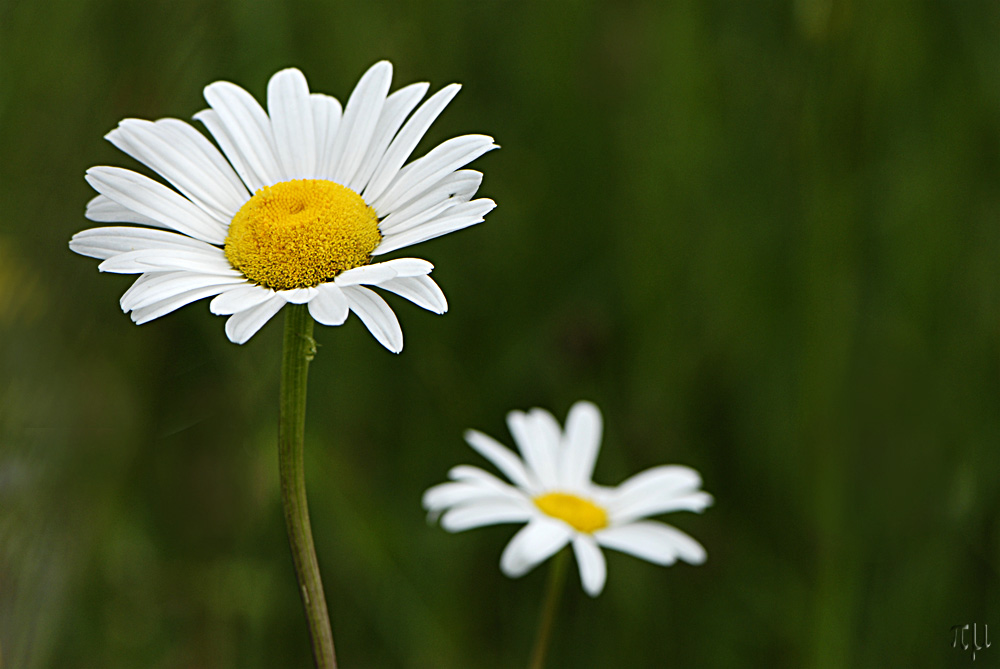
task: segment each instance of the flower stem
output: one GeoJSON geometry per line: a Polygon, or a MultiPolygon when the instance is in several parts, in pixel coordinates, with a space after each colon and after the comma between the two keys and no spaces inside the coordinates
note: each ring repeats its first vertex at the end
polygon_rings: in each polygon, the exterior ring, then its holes
{"type": "Polygon", "coordinates": [[[316,351],[315,341],[312,337],[313,321],[305,304],[287,304],[286,310],[280,387],[279,448],[280,484],[285,520],[297,578],[308,624],[316,667],[320,669],[335,669],[336,665],[330,621],[314,546],[309,518],[304,477],[304,438],[308,367],[316,351]]]}
{"type": "Polygon", "coordinates": [[[529,667],[533,669],[543,669],[559,602],[564,587],[569,555],[569,548],[563,548],[553,559],[549,573],[545,596],[540,613],[538,629],[529,667]]]}

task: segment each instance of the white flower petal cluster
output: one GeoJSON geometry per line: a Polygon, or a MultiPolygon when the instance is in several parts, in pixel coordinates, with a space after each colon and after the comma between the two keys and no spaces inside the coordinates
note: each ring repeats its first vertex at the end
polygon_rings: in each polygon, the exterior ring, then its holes
{"type": "Polygon", "coordinates": [[[407,164],[419,140],[461,87],[449,84],[418,106],[428,89],[427,83],[415,83],[389,94],[392,65],[382,60],[365,72],[344,107],[329,95],[310,92],[304,75],[297,69],[280,70],[268,82],[266,111],[245,89],[225,81],[212,83],[203,92],[209,108],[195,115],[215,140],[215,145],[191,125],[178,119],[124,120],[106,138],[158,174],[173,188],[136,172],[104,165],[87,170],[87,181],[99,193],[86,207],[90,221],[136,224],[88,229],[73,236],[71,250],[101,260],[100,271],[141,275],[121,299],[121,306],[140,325],[195,301],[212,296],[211,312],[227,316],[226,334],[234,343],[244,343],[287,303],[306,303],[313,318],[321,324],[337,326],[353,311],[382,345],[394,352],[402,350],[402,333],[396,315],[371,286],[395,293],[432,312],[445,313],[448,302],[431,277],[432,263],[412,257],[376,262],[340,272],[333,280],[302,288],[276,290],[250,280],[230,263],[223,249],[233,217],[260,189],[291,180],[322,179],[349,188],[376,212],[381,240],[370,255],[379,256],[479,223],[496,205],[490,199],[473,199],[483,174],[462,167],[496,146],[490,136],[466,135],[449,139],[407,164]]]}
{"type": "Polygon", "coordinates": [[[513,485],[475,466],[459,465],[449,471],[450,481],[428,489],[422,502],[433,518],[440,514],[442,528],[454,532],[500,523],[526,523],[504,549],[500,564],[503,574],[518,578],[570,543],[578,563],[583,589],[593,597],[602,592],[606,579],[606,563],[600,547],[618,550],[660,565],[672,565],[678,558],[695,565],[704,562],[707,553],[698,542],[676,528],[647,517],[674,511],[702,511],[714,501],[711,495],[700,490],[701,478],[695,470],[682,466],[658,466],[632,476],[617,487],[599,486],[591,480],[602,437],[602,416],[593,403],[577,402],[570,410],[564,431],[550,413],[541,409],[508,413],[508,426],[522,457],[483,433],[471,430],[464,436],[471,447],[495,465],[513,485]]]}

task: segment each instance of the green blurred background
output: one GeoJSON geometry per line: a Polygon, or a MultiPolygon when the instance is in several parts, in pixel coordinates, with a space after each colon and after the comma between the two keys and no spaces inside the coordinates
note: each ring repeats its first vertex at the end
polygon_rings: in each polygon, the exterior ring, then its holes
{"type": "MultiPolygon", "coordinates": [[[[704,514],[666,517],[707,546],[707,565],[663,568],[610,552],[607,590],[593,601],[574,582],[564,599],[551,667],[804,667],[965,666],[971,654],[951,647],[953,624],[1000,625],[1000,6],[991,2],[852,1],[736,2],[426,0],[422,2],[0,0],[0,650],[6,667],[306,667],[311,657],[279,508],[275,451],[280,317],[241,348],[229,343],[204,301],[137,328],[116,304],[131,278],[97,273],[95,261],[70,254],[67,239],[86,226],[84,170],[98,164],[137,166],[101,138],[123,118],[192,117],[208,82],[229,78],[262,97],[270,74],[291,64],[304,69],[312,88],[345,99],[364,69],[383,57],[395,63],[394,88],[415,81],[465,84],[417,153],[453,135],[483,131],[503,146],[472,165],[486,174],[481,193],[499,204],[482,225],[417,247],[415,254],[433,261],[452,310],[441,318],[391,296],[407,341],[401,356],[387,354],[353,317],[341,328],[318,328],[319,354],[311,369],[306,463],[314,528],[343,667],[509,667],[526,663],[547,569],[510,581],[497,568],[510,525],[451,535],[426,523],[419,497],[455,463],[486,464],[461,441],[464,428],[476,427],[510,443],[503,419],[508,410],[542,405],[562,419],[575,399],[590,398],[603,408],[607,430],[595,478],[608,485],[657,463],[685,463],[700,470],[717,503],[704,514]]],[[[978,652],[978,666],[1000,665],[1000,647],[978,652]]]]}

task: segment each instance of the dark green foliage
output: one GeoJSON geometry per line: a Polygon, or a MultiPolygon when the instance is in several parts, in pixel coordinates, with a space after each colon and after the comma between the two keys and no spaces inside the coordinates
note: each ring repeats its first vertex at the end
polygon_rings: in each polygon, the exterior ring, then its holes
{"type": "Polygon", "coordinates": [[[84,170],[95,164],[137,165],[100,138],[123,117],[190,117],[204,106],[200,89],[216,79],[232,79],[260,97],[271,73],[290,64],[303,68],[313,89],[345,98],[364,69],[382,57],[396,64],[395,87],[417,80],[466,84],[419,151],[453,135],[484,131],[503,147],[472,165],[487,174],[481,192],[499,203],[485,224],[417,247],[411,254],[431,260],[452,309],[440,318],[392,297],[407,342],[400,357],[385,352],[353,316],[343,328],[316,327],[319,352],[311,368],[306,463],[313,523],[341,661],[345,667],[509,667],[526,663],[545,578],[544,568],[511,582],[497,568],[510,526],[451,535],[425,523],[419,496],[457,463],[484,464],[460,439],[473,426],[510,443],[502,418],[508,409],[545,406],[562,418],[573,400],[591,398],[605,411],[606,433],[596,480],[611,485],[648,466],[678,462],[700,469],[717,504],[700,517],[683,513],[667,518],[707,546],[708,564],[665,569],[610,553],[608,587],[597,601],[569,589],[550,655],[553,667],[820,667],[933,666],[970,661],[950,645],[952,624],[1000,624],[1000,78],[1000,8],[987,2],[698,2],[441,1],[360,3],[160,0],[0,0],[0,652],[7,667],[307,667],[309,650],[278,500],[276,436],[280,317],[241,348],[229,343],[204,301],[138,328],[116,306],[129,281],[67,251],[69,235],[86,227],[84,170]]]}

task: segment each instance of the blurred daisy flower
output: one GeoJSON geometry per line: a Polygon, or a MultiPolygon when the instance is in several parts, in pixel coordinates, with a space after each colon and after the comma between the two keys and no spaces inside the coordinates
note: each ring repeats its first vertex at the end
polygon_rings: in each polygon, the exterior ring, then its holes
{"type": "Polygon", "coordinates": [[[635,475],[616,487],[597,486],[591,479],[602,436],[602,416],[595,404],[579,401],[570,409],[564,432],[551,414],[541,409],[508,413],[508,425],[523,459],[487,435],[470,429],[464,436],[471,447],[495,465],[514,485],[507,483],[480,468],[466,465],[455,466],[449,473],[450,482],[433,486],[424,493],[423,504],[433,517],[443,512],[440,521],[445,530],[455,532],[498,523],[527,523],[506,546],[501,558],[501,570],[509,577],[520,577],[570,543],[578,564],[583,588],[591,597],[600,594],[606,581],[606,561],[599,547],[615,549],[663,566],[672,564],[679,558],[694,565],[705,562],[705,549],[690,536],[662,522],[642,519],[655,515],[680,510],[700,512],[712,503],[713,497],[700,489],[700,474],[685,466],[658,466],[635,475]]]}
{"type": "Polygon", "coordinates": [[[310,92],[304,75],[297,69],[284,69],[269,79],[266,112],[246,90],[224,80],[207,86],[203,94],[210,107],[195,115],[216,141],[218,148],[186,121],[168,118],[153,122],[128,118],[106,136],[114,145],[160,175],[172,188],[129,169],[101,166],[87,170],[87,182],[99,193],[87,206],[86,216],[93,221],[137,224],[144,227],[98,227],[75,234],[69,246],[74,252],[102,260],[101,271],[141,275],[121,299],[121,306],[139,325],[212,295],[211,312],[228,316],[225,331],[231,342],[244,343],[287,303],[307,303],[311,316],[321,324],[338,326],[354,311],[380,343],[393,352],[402,350],[402,332],[393,310],[368,285],[395,293],[434,313],[445,313],[448,304],[439,286],[428,276],[434,266],[425,260],[406,257],[372,263],[373,258],[479,223],[495,205],[490,199],[473,199],[483,174],[460,168],[496,146],[490,136],[466,135],[447,140],[404,167],[424,133],[461,87],[448,85],[416,107],[429,89],[426,83],[411,84],[389,95],[392,65],[384,61],[373,65],[362,77],[343,109],[335,97],[310,92]]]}

